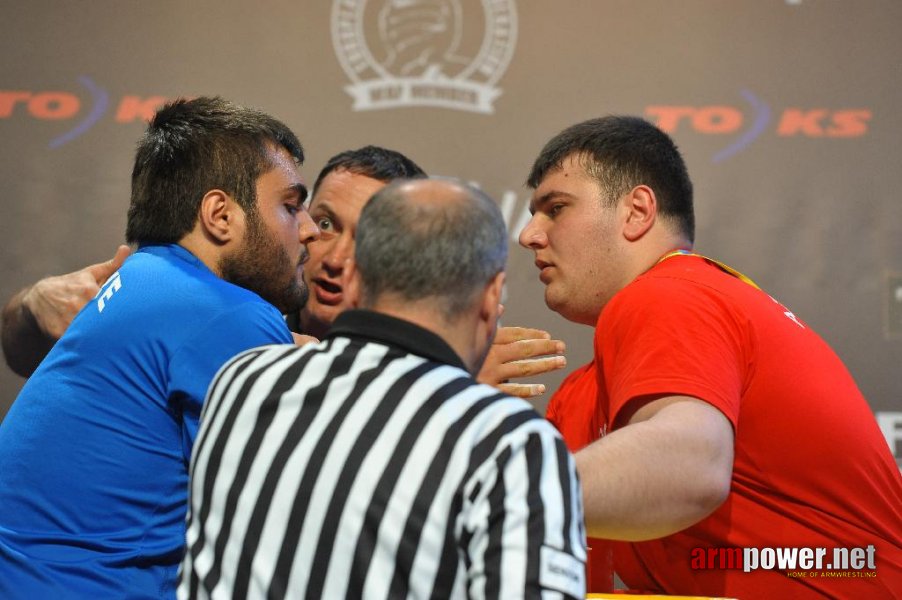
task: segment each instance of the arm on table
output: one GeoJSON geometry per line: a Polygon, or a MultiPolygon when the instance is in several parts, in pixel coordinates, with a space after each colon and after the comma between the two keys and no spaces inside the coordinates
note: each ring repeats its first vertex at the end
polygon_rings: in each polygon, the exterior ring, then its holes
{"type": "Polygon", "coordinates": [[[495,340],[477,377],[478,382],[489,384],[510,395],[525,398],[536,396],[545,392],[545,385],[539,384],[508,383],[510,379],[538,375],[562,368],[567,364],[563,354],[565,347],[564,342],[552,339],[549,333],[542,330],[518,327],[499,327],[495,340]]]}
{"type": "Polygon", "coordinates": [[[648,402],[636,412],[625,426],[608,434],[577,453],[576,462],[583,486],[587,533],[591,537],[630,541],[655,539],[683,530],[708,516],[724,502],[730,490],[734,451],[734,433],[730,421],[715,407],[699,399],[683,396],[666,396],[648,402]]]}
{"type": "Polygon", "coordinates": [[[64,275],[44,278],[33,285],[22,290],[11,298],[2,311],[2,347],[8,366],[19,375],[27,377],[34,371],[77,314],[97,293],[102,285],[122,264],[130,252],[128,246],[120,245],[112,259],[88,266],[80,270],[64,275]]]}

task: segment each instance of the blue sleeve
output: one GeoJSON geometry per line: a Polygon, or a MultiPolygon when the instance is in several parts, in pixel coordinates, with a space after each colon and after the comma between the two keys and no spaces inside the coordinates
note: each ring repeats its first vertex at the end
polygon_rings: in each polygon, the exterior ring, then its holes
{"type": "Polygon", "coordinates": [[[220,313],[211,319],[198,331],[186,339],[170,361],[168,398],[171,408],[181,420],[184,457],[186,461],[190,461],[191,450],[198,431],[200,415],[208,387],[218,370],[232,357],[251,348],[263,345],[293,343],[293,339],[282,317],[274,307],[261,301],[242,303],[220,313]]]}

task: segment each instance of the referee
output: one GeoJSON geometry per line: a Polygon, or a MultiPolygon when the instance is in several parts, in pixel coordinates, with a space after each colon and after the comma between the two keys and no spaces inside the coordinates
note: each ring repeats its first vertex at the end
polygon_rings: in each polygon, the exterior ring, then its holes
{"type": "Polygon", "coordinates": [[[363,210],[359,224],[354,263],[347,264],[344,287],[360,308],[342,313],[323,342],[303,347],[271,346],[244,352],[225,365],[211,386],[192,463],[187,547],[178,594],[182,598],[584,598],[584,535],[580,488],[571,458],[557,432],[526,403],[473,380],[495,334],[508,243],[504,223],[495,203],[480,191],[451,179],[423,179],[392,183],[376,194],[363,210]]]}

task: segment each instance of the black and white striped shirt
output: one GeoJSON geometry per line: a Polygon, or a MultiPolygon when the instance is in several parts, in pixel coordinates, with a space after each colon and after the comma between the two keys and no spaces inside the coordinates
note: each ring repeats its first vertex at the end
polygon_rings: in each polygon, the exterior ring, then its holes
{"type": "Polygon", "coordinates": [[[573,461],[558,433],[526,403],[473,380],[453,350],[438,336],[407,322],[365,310],[343,313],[324,342],[303,347],[271,346],[244,352],[225,366],[211,385],[192,461],[187,548],[180,579],[178,598],[584,598],[584,535],[581,493],[573,461]]]}

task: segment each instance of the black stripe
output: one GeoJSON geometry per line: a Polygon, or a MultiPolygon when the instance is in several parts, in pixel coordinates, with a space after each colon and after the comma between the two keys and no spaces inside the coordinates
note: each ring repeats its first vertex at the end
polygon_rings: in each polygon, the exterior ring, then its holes
{"type": "Polygon", "coordinates": [[[573,478],[571,478],[569,460],[569,451],[561,438],[555,437],[554,441],[559,480],[559,484],[562,494],[562,499],[564,519],[564,541],[563,552],[571,555],[575,555],[571,539],[572,535],[571,531],[574,505],[573,505],[574,499],[572,493],[573,478]]]}
{"type": "MultiPolygon", "coordinates": [[[[349,345],[338,355],[328,367],[323,381],[309,390],[294,420],[288,430],[285,439],[273,458],[263,482],[257,493],[257,501],[249,520],[239,557],[234,589],[232,596],[238,598],[246,597],[251,575],[251,567],[260,541],[260,537],[272,500],[274,492],[290,455],[305,433],[307,428],[321,406],[323,397],[332,379],[347,372],[353,363],[356,351],[349,345]]],[[[327,354],[332,344],[328,344],[325,349],[312,352],[310,358],[327,354]]]]}
{"type": "Polygon", "coordinates": [[[285,355],[284,360],[295,360],[292,364],[284,371],[260,403],[255,422],[246,446],[242,449],[240,461],[227,495],[223,511],[223,522],[214,547],[214,558],[210,572],[203,578],[203,585],[208,590],[213,590],[220,579],[223,555],[227,544],[232,535],[232,524],[240,494],[243,489],[252,465],[258,453],[266,433],[274,421],[278,411],[283,394],[295,385],[314,354],[308,353],[297,356],[297,351],[285,355]]]}
{"type": "Polygon", "coordinates": [[[511,450],[509,446],[497,455],[495,462],[496,478],[495,484],[488,495],[489,509],[489,514],[487,526],[488,536],[488,543],[483,559],[485,578],[485,599],[500,598],[500,583],[502,576],[501,568],[503,563],[502,556],[504,525],[507,512],[504,505],[506,494],[506,488],[504,480],[504,465],[511,457],[511,450]]]}
{"type": "MultiPolygon", "coordinates": [[[[429,420],[447,399],[472,385],[472,379],[466,376],[461,376],[442,385],[428,399],[424,400],[399,438],[393,449],[393,455],[376,485],[372,501],[368,507],[360,533],[357,539],[349,584],[346,595],[348,599],[361,597],[365,580],[378,542],[378,532],[384,517],[386,508],[392,496],[396,485],[409,485],[398,480],[408,458],[412,457],[411,452],[429,420]]],[[[429,363],[429,369],[436,369],[436,363],[429,363]]]]}
{"type": "MultiPolygon", "coordinates": [[[[539,580],[540,569],[541,565],[540,556],[541,547],[545,539],[545,509],[541,494],[542,473],[544,466],[544,451],[542,437],[537,431],[528,436],[524,449],[524,453],[527,466],[527,479],[529,483],[526,501],[528,510],[527,535],[525,597],[539,599],[541,586],[539,580]]],[[[562,510],[569,513],[569,506],[565,505],[562,510]]]]}

